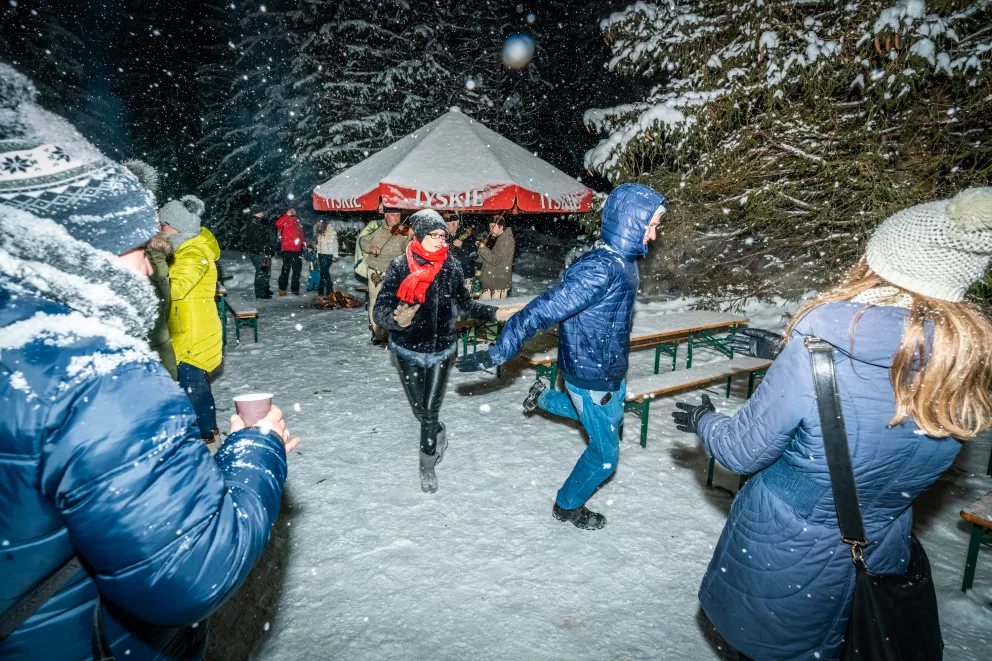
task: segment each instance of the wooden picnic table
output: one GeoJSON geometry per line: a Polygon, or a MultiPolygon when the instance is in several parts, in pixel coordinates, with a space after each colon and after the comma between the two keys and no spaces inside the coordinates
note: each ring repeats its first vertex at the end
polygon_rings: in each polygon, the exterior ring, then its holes
{"type": "MultiPolygon", "coordinates": [[[[687,341],[687,356],[686,367],[691,369],[694,344],[699,343],[715,348],[729,358],[733,358],[733,352],[724,341],[717,338],[713,334],[725,331],[734,332],[737,327],[750,321],[747,317],[720,312],[699,310],[670,314],[635,315],[631,336],[631,349],[655,348],[654,374],[660,373],[660,358],[663,352],[672,357],[672,371],[676,369],[678,348],[680,342],[687,341]]],[[[528,351],[525,345],[525,350],[521,352],[527,362],[538,369],[538,376],[556,377],[557,348],[543,346],[539,349],[528,351]]],[[[556,336],[556,331],[549,331],[547,335],[556,336]]]]}

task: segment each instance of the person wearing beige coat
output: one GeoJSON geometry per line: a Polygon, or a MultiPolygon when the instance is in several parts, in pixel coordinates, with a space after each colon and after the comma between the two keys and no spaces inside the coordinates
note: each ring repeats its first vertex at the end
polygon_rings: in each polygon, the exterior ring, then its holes
{"type": "Polygon", "coordinates": [[[506,298],[512,285],[512,265],[515,248],[515,242],[512,229],[504,226],[504,222],[502,218],[494,220],[489,226],[491,237],[496,237],[495,245],[491,248],[487,247],[485,243],[480,242],[478,254],[482,263],[481,276],[481,299],[497,299],[506,298]]]}
{"type": "Polygon", "coordinates": [[[405,253],[411,238],[399,228],[401,217],[400,213],[385,213],[385,221],[375,232],[359,237],[359,247],[365,255],[365,260],[368,270],[368,307],[372,343],[377,346],[384,346],[389,332],[375,323],[372,313],[385,273],[393,259],[405,253]]]}

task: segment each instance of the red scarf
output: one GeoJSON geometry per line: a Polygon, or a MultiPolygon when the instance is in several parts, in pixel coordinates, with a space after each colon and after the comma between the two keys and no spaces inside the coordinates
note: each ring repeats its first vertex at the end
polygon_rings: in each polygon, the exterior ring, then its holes
{"type": "Polygon", "coordinates": [[[401,283],[398,290],[398,297],[401,301],[412,304],[425,302],[426,292],[443,265],[448,253],[448,246],[446,245],[434,252],[427,252],[423,247],[418,239],[414,238],[407,246],[406,255],[410,273],[401,283]],[[428,262],[422,265],[414,256],[418,256],[428,262]]]}

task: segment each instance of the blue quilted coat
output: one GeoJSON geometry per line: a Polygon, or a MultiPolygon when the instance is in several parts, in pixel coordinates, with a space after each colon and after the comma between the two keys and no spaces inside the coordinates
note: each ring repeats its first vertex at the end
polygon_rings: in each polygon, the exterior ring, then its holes
{"type": "Polygon", "coordinates": [[[649,187],[637,184],[625,184],[616,188],[607,199],[602,212],[601,244],[575,261],[565,272],[560,285],[535,299],[508,321],[490,355],[496,365],[502,364],[514,356],[525,342],[539,330],[550,327],[559,322],[558,364],[565,380],[580,388],[605,391],[616,391],[627,372],[634,301],[640,284],[636,259],[646,253],[643,238],[651,218],[666,199],[649,187]]]}
{"type": "Polygon", "coordinates": [[[742,653],[757,660],[814,659],[826,660],[839,658],[856,575],[849,546],[841,541],[826,463],[808,353],[802,339],[817,336],[835,346],[834,363],[861,508],[869,545],[865,553],[869,569],[876,573],[903,573],[909,558],[913,500],[949,467],[960,449],[959,441],[925,436],[910,419],[889,428],[895,408],[889,373],[892,357],[900,343],[907,310],[893,307],[871,307],[859,318],[852,341],[850,328],[862,304],[832,303],[816,307],[796,325],[792,338],[748,403],[732,418],[715,412],[703,416],[698,433],[716,460],[737,473],[754,475],[735,498],[727,522],[698,593],[703,608],[721,634],[742,653]]]}
{"type": "Polygon", "coordinates": [[[136,358],[133,346],[102,333],[82,316],[56,303],[0,289],[0,508],[0,612],[77,553],[85,568],[0,646],[0,659],[71,661],[91,658],[89,641],[98,587],[103,597],[105,630],[117,660],[202,659],[205,627],[185,628],[204,619],[242,584],[264,547],[279,509],[286,472],[285,451],[276,436],[248,429],[231,435],[214,460],[200,439],[190,401],[153,357],[136,358]],[[144,622],[122,626],[122,611],[144,622]]]}

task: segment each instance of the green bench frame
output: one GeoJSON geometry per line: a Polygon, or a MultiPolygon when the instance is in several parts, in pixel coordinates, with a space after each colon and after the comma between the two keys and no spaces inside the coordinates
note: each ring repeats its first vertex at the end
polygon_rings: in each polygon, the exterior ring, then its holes
{"type": "MultiPolygon", "coordinates": [[[[969,508],[965,508],[961,513],[961,517],[973,525],[971,532],[961,590],[965,592],[973,587],[974,579],[980,547],[984,545],[992,548],[992,522],[976,513],[969,512],[969,508]]],[[[975,503],[971,507],[986,499],[992,499],[992,492],[990,492],[981,499],[975,503]]]]}

